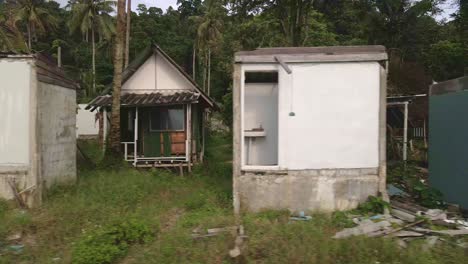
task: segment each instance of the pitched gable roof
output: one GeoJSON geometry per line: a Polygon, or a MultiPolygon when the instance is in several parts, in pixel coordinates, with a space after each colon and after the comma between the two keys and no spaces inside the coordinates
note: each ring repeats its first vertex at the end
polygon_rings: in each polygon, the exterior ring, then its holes
{"type": "Polygon", "coordinates": [[[58,67],[56,63],[52,60],[50,56],[40,53],[36,53],[30,54],[18,52],[0,52],[0,59],[6,59],[10,60],[19,59],[30,59],[34,60],[35,68],[36,68],[35,72],[37,77],[37,80],[41,82],[59,86],[65,88],[76,90],[81,89],[78,83],[67,76],[63,69],[58,67]]]}
{"type": "MultiPolygon", "coordinates": [[[[193,79],[190,75],[185,72],[180,65],[179,65],[166,53],[157,45],[153,45],[148,47],[135,58],[125,69],[122,74],[122,85],[132,77],[138,70],[152,55],[157,54],[161,55],[180,73],[193,85],[197,92],[201,94],[201,98],[211,107],[216,107],[214,100],[205,93],[198,85],[193,79]]],[[[111,85],[105,89],[102,95],[108,94],[113,90],[111,85]]]]}

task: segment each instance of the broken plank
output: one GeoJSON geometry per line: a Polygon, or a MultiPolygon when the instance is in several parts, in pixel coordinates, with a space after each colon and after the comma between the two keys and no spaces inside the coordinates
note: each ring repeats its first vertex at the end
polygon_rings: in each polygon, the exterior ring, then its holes
{"type": "Polygon", "coordinates": [[[468,229],[452,230],[433,230],[422,228],[413,228],[414,231],[419,232],[430,234],[437,234],[453,236],[466,235],[468,235],[468,229]]]}
{"type": "Polygon", "coordinates": [[[238,229],[238,227],[236,226],[229,226],[231,227],[217,228],[207,229],[207,233],[210,234],[224,232],[237,231],[238,229]]]}

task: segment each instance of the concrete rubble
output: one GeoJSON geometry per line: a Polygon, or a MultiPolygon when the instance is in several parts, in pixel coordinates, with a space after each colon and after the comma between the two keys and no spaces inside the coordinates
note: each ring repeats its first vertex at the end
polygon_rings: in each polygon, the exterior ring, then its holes
{"type": "Polygon", "coordinates": [[[387,221],[373,222],[372,220],[368,219],[366,220],[361,221],[357,227],[350,228],[346,228],[343,230],[335,234],[336,235],[332,238],[344,238],[352,236],[363,235],[367,235],[371,236],[374,233],[380,231],[387,230],[391,227],[391,223],[387,221]]]}
{"type": "Polygon", "coordinates": [[[336,233],[333,238],[340,239],[355,236],[363,235],[369,237],[387,237],[395,239],[401,248],[406,248],[411,241],[424,239],[422,250],[428,251],[439,243],[447,243],[464,248],[468,248],[468,242],[464,239],[453,240],[464,236],[468,236],[468,221],[462,217],[460,213],[455,210],[429,209],[408,201],[403,201],[400,199],[391,200],[389,214],[379,214],[372,216],[364,216],[354,215],[349,217],[351,218],[356,227],[346,228],[336,233]],[[437,226],[437,230],[433,230],[433,226],[437,226]]]}

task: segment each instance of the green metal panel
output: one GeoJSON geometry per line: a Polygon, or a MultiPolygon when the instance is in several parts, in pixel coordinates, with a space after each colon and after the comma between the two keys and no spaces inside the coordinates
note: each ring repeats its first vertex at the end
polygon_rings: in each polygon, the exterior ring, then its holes
{"type": "Polygon", "coordinates": [[[171,156],[172,152],[171,147],[171,140],[170,133],[168,132],[163,132],[163,146],[164,156],[167,157],[171,156]]]}
{"type": "Polygon", "coordinates": [[[456,203],[468,209],[468,91],[460,91],[462,92],[451,93],[440,95],[432,95],[429,100],[430,104],[429,111],[429,172],[430,184],[441,191],[448,202],[456,203]]]}
{"type": "Polygon", "coordinates": [[[192,105],[192,137],[195,142],[195,149],[197,153],[201,151],[201,147],[200,128],[201,124],[200,123],[200,113],[198,105],[194,105],[196,104],[192,105]]]}
{"type": "Polygon", "coordinates": [[[159,132],[155,132],[145,131],[144,142],[144,153],[145,157],[161,157],[161,133],[159,132]]]}

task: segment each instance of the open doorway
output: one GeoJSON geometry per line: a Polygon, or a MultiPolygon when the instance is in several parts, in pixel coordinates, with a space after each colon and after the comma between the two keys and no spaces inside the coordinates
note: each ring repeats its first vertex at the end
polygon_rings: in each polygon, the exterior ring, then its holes
{"type": "Polygon", "coordinates": [[[243,142],[244,146],[243,159],[244,166],[274,166],[278,165],[278,71],[271,72],[245,72],[245,78],[243,98],[244,105],[243,130],[243,142]]]}

